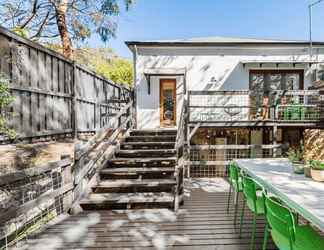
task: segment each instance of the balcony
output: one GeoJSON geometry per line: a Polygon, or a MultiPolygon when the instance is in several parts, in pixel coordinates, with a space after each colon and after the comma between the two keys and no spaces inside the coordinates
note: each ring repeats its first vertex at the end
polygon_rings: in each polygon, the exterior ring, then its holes
{"type": "Polygon", "coordinates": [[[321,104],[323,99],[323,94],[318,90],[298,90],[276,91],[271,92],[266,96],[261,93],[256,93],[248,90],[244,91],[189,91],[188,103],[189,109],[189,123],[205,123],[222,124],[226,123],[245,124],[251,123],[258,124],[272,124],[276,123],[295,124],[315,124],[321,122],[322,112],[321,104]]]}

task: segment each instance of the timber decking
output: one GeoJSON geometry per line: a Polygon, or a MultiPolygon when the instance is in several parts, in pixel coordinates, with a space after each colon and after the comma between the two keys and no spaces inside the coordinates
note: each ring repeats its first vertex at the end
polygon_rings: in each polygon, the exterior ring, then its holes
{"type": "MultiPolygon", "coordinates": [[[[252,222],[251,214],[246,213],[242,239],[238,238],[238,226],[233,225],[234,210],[232,205],[229,214],[226,213],[227,192],[228,188],[227,183],[222,179],[201,179],[192,181],[190,185],[186,185],[184,206],[181,207],[177,214],[168,209],[112,211],[86,211],[74,216],[65,217],[59,222],[49,227],[42,233],[28,240],[28,245],[24,242],[20,243],[25,249],[121,249],[159,249],[218,250],[245,250],[249,249],[252,222]]],[[[264,222],[260,217],[257,221],[257,245],[256,249],[260,249],[260,242],[262,242],[264,222]]],[[[270,242],[267,249],[276,249],[270,242]]]]}

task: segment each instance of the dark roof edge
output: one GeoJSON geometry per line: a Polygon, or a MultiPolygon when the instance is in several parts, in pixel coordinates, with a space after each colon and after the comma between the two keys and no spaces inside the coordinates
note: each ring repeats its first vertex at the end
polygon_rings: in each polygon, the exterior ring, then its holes
{"type": "MultiPolygon", "coordinates": [[[[222,47],[227,46],[231,47],[244,46],[267,46],[271,45],[280,46],[286,45],[284,46],[309,46],[310,44],[309,42],[305,41],[299,41],[293,42],[295,41],[289,42],[290,41],[266,42],[156,42],[126,41],[125,43],[128,47],[136,45],[137,46],[162,46],[195,47],[204,47],[217,46],[222,47]]],[[[318,42],[314,41],[316,42],[312,42],[313,46],[324,46],[324,42],[318,42]]]]}

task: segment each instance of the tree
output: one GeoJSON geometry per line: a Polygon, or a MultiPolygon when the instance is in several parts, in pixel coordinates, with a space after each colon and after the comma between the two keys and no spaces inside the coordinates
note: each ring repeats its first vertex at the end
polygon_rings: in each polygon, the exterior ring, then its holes
{"type": "Polygon", "coordinates": [[[108,48],[81,48],[75,50],[74,56],[75,60],[79,63],[87,66],[93,70],[98,74],[119,84],[125,84],[129,86],[132,84],[133,78],[133,69],[131,61],[117,56],[112,49],[108,48]]]}
{"type": "Polygon", "coordinates": [[[63,54],[68,58],[72,58],[72,48],[74,43],[86,40],[93,34],[98,34],[103,42],[107,42],[110,38],[115,36],[117,27],[116,18],[121,12],[121,5],[125,6],[126,12],[135,0],[43,0],[12,0],[10,1],[2,1],[0,4],[0,23],[3,25],[20,33],[21,32],[31,39],[38,40],[44,40],[60,38],[63,49],[63,54]]]}

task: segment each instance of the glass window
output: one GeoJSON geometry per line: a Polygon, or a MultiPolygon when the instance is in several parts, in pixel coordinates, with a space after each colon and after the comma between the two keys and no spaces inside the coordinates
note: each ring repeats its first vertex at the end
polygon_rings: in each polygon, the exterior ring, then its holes
{"type": "Polygon", "coordinates": [[[302,82],[301,75],[303,75],[299,72],[284,71],[280,72],[280,71],[276,72],[270,71],[256,71],[250,73],[250,90],[255,93],[263,93],[271,91],[280,90],[297,90],[302,87],[301,80],[302,82]]]}

